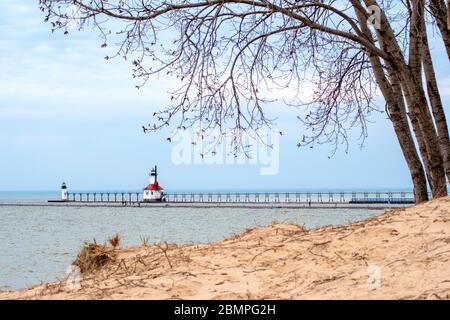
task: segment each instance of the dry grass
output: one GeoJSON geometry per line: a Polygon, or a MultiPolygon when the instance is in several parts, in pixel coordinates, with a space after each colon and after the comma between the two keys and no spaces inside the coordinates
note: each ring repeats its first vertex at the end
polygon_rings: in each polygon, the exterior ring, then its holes
{"type": "Polygon", "coordinates": [[[141,236],[140,238],[141,240],[141,245],[145,247],[149,247],[149,237],[145,237],[141,236]]]}
{"type": "Polygon", "coordinates": [[[82,247],[75,260],[72,264],[79,267],[81,273],[85,273],[93,271],[105,265],[110,262],[115,261],[116,255],[113,248],[109,248],[105,245],[97,244],[95,239],[93,243],[85,243],[82,247]]]}
{"type": "Polygon", "coordinates": [[[109,238],[108,242],[110,243],[113,248],[117,248],[119,246],[121,238],[120,238],[119,234],[116,233],[113,237],[109,238]]]}

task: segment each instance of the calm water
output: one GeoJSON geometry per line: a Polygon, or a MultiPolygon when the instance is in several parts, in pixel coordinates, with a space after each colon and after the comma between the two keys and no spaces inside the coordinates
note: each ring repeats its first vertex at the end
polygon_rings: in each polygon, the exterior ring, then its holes
{"type": "MultiPolygon", "coordinates": [[[[81,244],[85,241],[90,241],[95,238],[99,242],[105,242],[110,235],[118,233],[122,236],[122,245],[126,246],[139,244],[142,238],[148,238],[150,242],[163,241],[180,244],[206,242],[220,240],[247,227],[256,226],[265,226],[276,220],[280,222],[294,222],[312,228],[333,224],[340,224],[364,219],[382,213],[382,211],[355,209],[231,209],[223,208],[213,209],[191,208],[132,208],[128,207],[108,208],[58,207],[0,206],[0,289],[17,289],[65,277],[67,268],[74,259],[81,244]]],[[[16,202],[30,202],[28,197],[16,198],[16,202]]],[[[34,202],[40,197],[36,196],[34,202]]]]}

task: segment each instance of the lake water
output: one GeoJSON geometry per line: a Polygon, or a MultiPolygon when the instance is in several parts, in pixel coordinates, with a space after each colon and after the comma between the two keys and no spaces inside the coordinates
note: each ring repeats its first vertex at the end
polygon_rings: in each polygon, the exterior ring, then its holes
{"type": "MultiPolygon", "coordinates": [[[[291,222],[303,225],[307,228],[315,228],[331,224],[336,225],[365,219],[372,216],[381,214],[383,210],[349,209],[289,209],[201,208],[103,207],[88,208],[90,207],[10,206],[1,205],[0,210],[0,290],[16,289],[64,278],[68,267],[75,258],[78,250],[84,241],[91,241],[95,238],[99,242],[103,242],[116,233],[122,237],[121,246],[129,246],[141,244],[143,238],[148,238],[149,242],[164,241],[177,244],[202,243],[221,240],[248,227],[266,226],[275,220],[279,222],[291,222]]],[[[30,200],[30,196],[23,195],[2,194],[0,198],[0,202],[43,202],[44,197],[48,198],[48,194],[37,195],[30,200]]]]}

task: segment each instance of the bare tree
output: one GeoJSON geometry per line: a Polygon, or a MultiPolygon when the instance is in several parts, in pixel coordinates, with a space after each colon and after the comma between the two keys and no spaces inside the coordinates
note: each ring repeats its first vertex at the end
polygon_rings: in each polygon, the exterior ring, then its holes
{"type": "MultiPolygon", "coordinates": [[[[235,144],[239,146],[241,134],[249,130],[257,131],[274,123],[265,116],[264,105],[271,101],[264,96],[264,91],[274,87],[298,90],[297,98],[284,102],[299,108],[299,118],[310,132],[299,139],[299,146],[317,143],[347,144],[349,128],[359,127],[363,138],[367,135],[367,120],[370,113],[377,110],[373,103],[378,87],[384,96],[388,112],[410,171],[417,203],[428,200],[427,178],[434,197],[446,196],[447,192],[444,165],[449,165],[448,130],[426,35],[426,0],[385,1],[363,0],[279,0],[273,1],[229,0],[183,0],[170,2],[147,0],[40,0],[40,7],[55,29],[67,29],[72,17],[67,14],[67,6],[77,6],[80,29],[90,25],[98,29],[106,47],[111,38],[118,44],[117,56],[133,57],[134,75],[142,80],[142,86],[154,75],[165,73],[179,79],[180,86],[171,93],[172,104],[165,109],[155,113],[156,122],[148,126],[148,130],[157,130],[170,124],[184,129],[200,123],[202,130],[232,128],[235,134],[235,144]],[[304,79],[310,79],[315,86],[312,98],[306,101],[302,98],[300,88],[304,79]],[[112,30],[109,22],[121,23],[119,29],[112,30]],[[423,72],[426,78],[426,86],[422,81],[423,72]]],[[[429,0],[430,11],[441,31],[444,42],[448,41],[442,18],[443,0],[429,0]]]]}

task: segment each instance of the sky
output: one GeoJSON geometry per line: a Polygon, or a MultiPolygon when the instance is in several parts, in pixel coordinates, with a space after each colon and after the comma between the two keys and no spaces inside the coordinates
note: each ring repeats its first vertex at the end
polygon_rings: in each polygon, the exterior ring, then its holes
{"type": "MultiPolygon", "coordinates": [[[[71,190],[139,190],[148,183],[148,173],[153,165],[158,165],[161,183],[167,191],[188,190],[275,190],[411,189],[410,177],[391,125],[385,114],[374,114],[368,127],[369,135],[362,148],[356,130],[353,135],[348,154],[343,147],[331,158],[332,146],[322,145],[312,149],[295,147],[305,130],[296,120],[292,109],[281,104],[268,107],[275,109],[278,117],[276,128],[284,131],[282,136],[276,136],[277,152],[258,157],[256,163],[227,163],[226,159],[212,163],[179,152],[183,145],[165,140],[170,132],[143,134],[141,126],[152,121],[152,114],[170,101],[170,95],[165,93],[175,87],[171,78],[153,78],[140,91],[135,88],[138,83],[132,76],[132,64],[121,59],[104,60],[107,51],[100,48],[102,43],[95,31],[88,29],[82,32],[73,32],[66,37],[60,31],[52,34],[50,25],[43,22],[44,18],[38,7],[38,1],[20,0],[0,0],[0,191],[19,190],[58,190],[63,180],[71,190]]],[[[450,74],[444,48],[438,40],[432,40],[432,49],[444,104],[448,107],[450,100],[450,74]]],[[[383,100],[379,99],[380,108],[384,108],[383,100]]]]}

